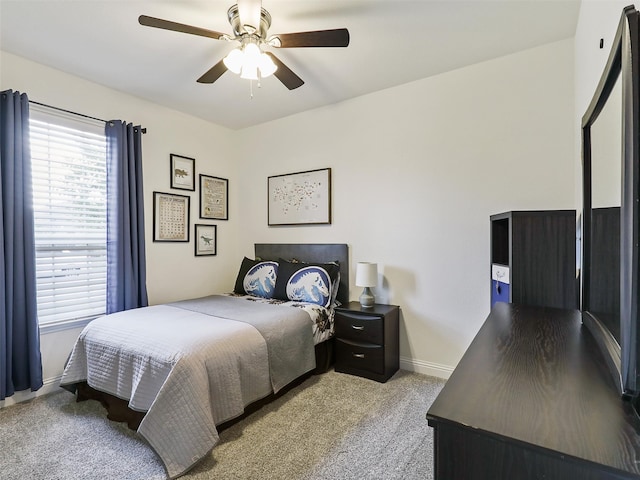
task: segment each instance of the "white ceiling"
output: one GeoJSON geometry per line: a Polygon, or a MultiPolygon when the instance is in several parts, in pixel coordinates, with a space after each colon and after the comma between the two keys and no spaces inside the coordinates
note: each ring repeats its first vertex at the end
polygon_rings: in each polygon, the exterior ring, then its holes
{"type": "Polygon", "coordinates": [[[275,77],[264,78],[260,89],[254,84],[252,99],[249,82],[227,71],[215,84],[200,84],[195,81],[237,44],[186,34],[140,26],[136,19],[142,14],[232,34],[225,14],[234,0],[72,0],[0,0],[0,49],[138,97],[235,129],[242,128],[402,84],[539,45],[574,36],[581,0],[446,0],[263,0],[263,6],[272,16],[271,34],[347,27],[352,39],[348,48],[306,48],[273,50],[283,62],[306,82],[302,87],[289,92],[275,77]]]}

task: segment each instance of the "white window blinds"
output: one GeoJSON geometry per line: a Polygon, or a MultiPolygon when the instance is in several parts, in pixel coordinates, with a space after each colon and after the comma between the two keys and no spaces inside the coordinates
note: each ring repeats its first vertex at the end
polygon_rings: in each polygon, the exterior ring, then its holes
{"type": "Polygon", "coordinates": [[[32,104],[30,111],[30,141],[32,160],[38,314],[40,325],[90,318],[105,313],[106,305],[106,142],[103,123],[90,121],[32,104]]]}

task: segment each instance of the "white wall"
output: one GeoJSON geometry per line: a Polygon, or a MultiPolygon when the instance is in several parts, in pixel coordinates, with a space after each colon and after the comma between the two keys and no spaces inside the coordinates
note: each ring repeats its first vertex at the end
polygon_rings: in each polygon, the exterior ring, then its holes
{"type": "MultiPolygon", "coordinates": [[[[507,210],[574,208],[574,140],[573,40],[565,40],[241,131],[231,131],[0,51],[0,88],[28,92],[30,99],[104,119],[119,118],[148,127],[143,142],[146,208],[148,287],[151,304],[230,290],[242,255],[252,255],[254,242],[326,242],[350,244],[352,272],[357,261],[378,261],[382,280],[377,292],[378,301],[401,305],[401,367],[446,377],[452,370],[489,312],[489,215],[507,210]],[[152,243],[152,191],[169,191],[168,161],[170,152],[196,158],[197,171],[230,179],[230,221],[218,223],[218,256],[194,258],[192,245],[152,243]],[[333,224],[324,226],[268,227],[266,216],[266,180],[268,176],[331,166],[333,177],[333,224]]],[[[49,385],[55,384],[78,331],[66,331],[42,335],[44,376],[49,385]]],[[[197,194],[192,194],[191,224],[197,221],[197,194]]],[[[352,300],[360,294],[352,280],[352,300]]]]}
{"type": "MultiPolygon", "coordinates": [[[[511,209],[574,209],[573,88],[573,40],[569,39],[248,129],[241,132],[246,150],[240,184],[244,200],[240,203],[243,235],[239,239],[247,253],[253,241],[347,242],[350,246],[352,276],[356,261],[377,261],[384,280],[377,289],[378,301],[401,305],[401,354],[403,367],[446,377],[455,366],[489,312],[489,215],[511,209]],[[265,199],[267,176],[331,166],[333,185],[333,224],[328,226],[267,227],[265,199]],[[265,153],[260,158],[249,154],[259,149],[265,153]]],[[[361,289],[352,285],[351,298],[356,301],[361,289]]]]}
{"type": "MultiPolygon", "coordinates": [[[[240,223],[237,182],[238,170],[234,156],[236,132],[104,87],[4,52],[0,52],[0,90],[11,89],[27,93],[32,100],[103,119],[120,119],[147,127],[147,134],[143,136],[143,151],[147,276],[147,284],[150,304],[154,304],[231,290],[237,272],[238,258],[237,237],[240,223]],[[152,241],[153,191],[172,192],[191,196],[191,237],[194,223],[218,224],[218,256],[194,257],[194,243],[156,243],[152,241]],[[196,158],[196,172],[228,178],[230,189],[230,220],[218,222],[198,220],[198,193],[169,189],[169,157],[171,153],[196,158]]],[[[75,329],[41,335],[44,380],[47,385],[55,384],[79,331],[75,329]]]]}

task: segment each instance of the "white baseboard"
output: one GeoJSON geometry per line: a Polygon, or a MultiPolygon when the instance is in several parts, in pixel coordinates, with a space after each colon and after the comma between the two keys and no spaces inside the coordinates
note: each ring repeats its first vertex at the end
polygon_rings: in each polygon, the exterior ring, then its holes
{"type": "Polygon", "coordinates": [[[2,401],[0,401],[0,408],[7,407],[19,403],[28,401],[40,396],[55,392],[60,388],[59,385],[61,376],[57,376],[55,377],[43,380],[43,386],[38,390],[34,392],[28,390],[24,391],[16,392],[13,396],[9,397],[2,401]]]}
{"type": "MultiPolygon", "coordinates": [[[[400,369],[410,371],[440,378],[448,379],[455,367],[417,360],[405,357],[400,357],[400,369]]],[[[0,408],[7,407],[19,403],[31,400],[40,396],[55,392],[59,389],[60,376],[44,379],[43,386],[37,392],[25,391],[17,392],[12,396],[0,402],[0,408]]]]}
{"type": "Polygon", "coordinates": [[[404,370],[410,371],[436,377],[444,379],[448,379],[453,371],[455,367],[428,362],[413,359],[405,357],[400,357],[400,368],[404,370]]]}

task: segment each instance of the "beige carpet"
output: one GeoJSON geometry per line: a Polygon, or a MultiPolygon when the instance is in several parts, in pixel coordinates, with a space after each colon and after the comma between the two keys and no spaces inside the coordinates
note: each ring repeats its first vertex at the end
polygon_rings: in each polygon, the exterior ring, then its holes
{"type": "MultiPolygon", "coordinates": [[[[220,442],[207,457],[182,478],[187,480],[224,479],[400,479],[404,480],[433,478],[432,433],[425,418],[427,410],[444,384],[443,380],[401,370],[385,384],[331,371],[325,374],[312,377],[262,409],[221,433],[220,442]]],[[[142,438],[123,424],[108,421],[101,406],[95,401],[77,403],[71,394],[62,390],[57,393],[0,410],[0,478],[7,480],[45,479],[49,480],[85,479],[152,480],[167,478],[162,464],[142,438]]]]}

